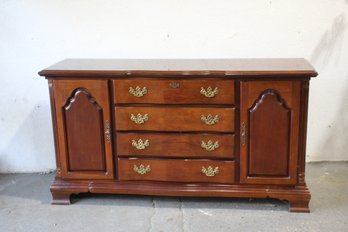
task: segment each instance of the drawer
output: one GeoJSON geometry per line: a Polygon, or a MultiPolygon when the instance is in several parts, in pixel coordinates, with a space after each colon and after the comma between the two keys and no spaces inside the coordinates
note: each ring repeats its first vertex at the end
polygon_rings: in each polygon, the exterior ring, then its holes
{"type": "Polygon", "coordinates": [[[137,79],[117,80],[113,80],[114,96],[114,102],[118,104],[127,103],[148,103],[171,104],[234,104],[234,80],[216,79],[204,79],[206,80],[198,79],[193,80],[171,79],[155,79],[135,78],[137,79]]]}
{"type": "Polygon", "coordinates": [[[123,131],[132,130],[155,131],[207,131],[230,132],[234,132],[234,108],[223,108],[219,107],[214,108],[192,107],[115,107],[116,126],[116,130],[123,131]]]}
{"type": "Polygon", "coordinates": [[[226,134],[222,135],[218,134],[208,134],[166,133],[117,133],[116,137],[117,143],[117,155],[120,156],[154,157],[178,157],[191,158],[223,158],[232,159],[234,156],[234,135],[230,134],[226,134]]]}
{"type": "Polygon", "coordinates": [[[118,160],[119,180],[137,180],[158,181],[181,182],[189,182],[193,183],[198,182],[222,183],[231,184],[235,182],[235,176],[234,161],[222,161],[200,160],[185,160],[167,159],[163,160],[149,159],[121,159],[118,160]]]}

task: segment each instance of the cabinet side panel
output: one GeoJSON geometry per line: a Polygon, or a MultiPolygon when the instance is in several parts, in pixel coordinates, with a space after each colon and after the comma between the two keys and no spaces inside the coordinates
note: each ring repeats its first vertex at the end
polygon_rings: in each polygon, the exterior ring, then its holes
{"type": "Polygon", "coordinates": [[[299,145],[299,160],[298,181],[300,185],[305,185],[305,171],[306,153],[306,149],[307,127],[308,105],[309,89],[309,79],[301,81],[301,98],[300,121],[300,125],[299,130],[300,128],[299,145]]]}

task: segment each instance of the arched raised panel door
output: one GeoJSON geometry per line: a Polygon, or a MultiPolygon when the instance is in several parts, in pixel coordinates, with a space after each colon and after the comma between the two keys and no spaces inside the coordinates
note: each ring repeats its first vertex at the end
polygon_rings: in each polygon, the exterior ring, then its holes
{"type": "Polygon", "coordinates": [[[108,92],[108,82],[105,80],[94,81],[84,80],[75,81],[73,80],[60,80],[58,81],[53,81],[54,107],[57,128],[56,135],[58,138],[56,145],[60,163],[58,164],[57,175],[66,178],[91,179],[109,179],[113,178],[112,143],[111,137],[110,112],[110,108],[108,92]]]}
{"type": "Polygon", "coordinates": [[[300,81],[250,81],[248,82],[241,82],[240,129],[240,178],[242,183],[255,184],[281,184],[292,185],[297,183],[297,170],[298,148],[300,96],[300,81]]]}

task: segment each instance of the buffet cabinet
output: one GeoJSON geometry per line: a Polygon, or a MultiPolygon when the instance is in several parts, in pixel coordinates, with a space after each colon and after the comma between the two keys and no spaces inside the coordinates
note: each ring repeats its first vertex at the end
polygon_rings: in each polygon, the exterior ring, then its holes
{"type": "Polygon", "coordinates": [[[55,143],[57,171],[51,189],[54,204],[70,204],[70,195],[86,192],[97,193],[173,196],[275,198],[288,200],[290,212],[309,212],[310,194],[305,182],[305,165],[306,133],[309,80],[318,74],[305,59],[238,59],[166,60],[66,59],[38,73],[47,78],[49,85],[55,143]]]}

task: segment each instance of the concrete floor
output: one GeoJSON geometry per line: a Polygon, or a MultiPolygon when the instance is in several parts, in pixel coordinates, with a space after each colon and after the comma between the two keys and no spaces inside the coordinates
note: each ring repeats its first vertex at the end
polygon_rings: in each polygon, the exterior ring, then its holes
{"type": "Polygon", "coordinates": [[[312,194],[310,206],[312,212],[308,214],[288,213],[287,204],[279,200],[263,199],[189,198],[153,197],[116,195],[83,195],[73,198],[74,204],[67,206],[56,206],[50,205],[50,197],[49,186],[54,174],[20,174],[0,175],[0,232],[23,231],[27,232],[54,231],[67,231],[71,232],[82,231],[98,231],[102,232],[109,231],[142,231],[166,231],[170,232],[183,231],[215,232],[220,231],[304,231],[308,232],[317,231],[348,231],[348,163],[313,163],[307,165],[307,182],[312,194]]]}

